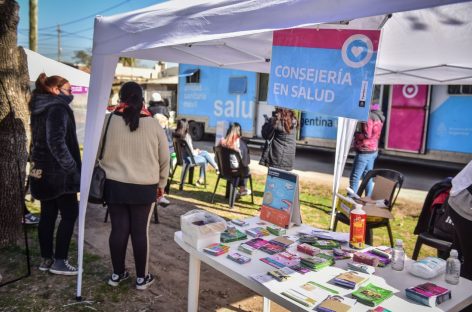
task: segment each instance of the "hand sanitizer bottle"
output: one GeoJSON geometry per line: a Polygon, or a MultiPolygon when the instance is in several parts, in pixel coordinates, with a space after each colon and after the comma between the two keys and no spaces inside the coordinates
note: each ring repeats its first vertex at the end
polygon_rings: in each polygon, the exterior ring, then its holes
{"type": "Polygon", "coordinates": [[[461,264],[459,259],[458,258],[458,254],[457,250],[453,249],[452,248],[450,252],[450,256],[447,260],[446,266],[445,281],[450,284],[454,284],[455,285],[459,283],[461,264]]]}
{"type": "Polygon", "coordinates": [[[392,269],[397,271],[401,271],[404,269],[405,257],[405,253],[403,247],[403,242],[401,239],[397,239],[393,250],[392,257],[392,269]]]}

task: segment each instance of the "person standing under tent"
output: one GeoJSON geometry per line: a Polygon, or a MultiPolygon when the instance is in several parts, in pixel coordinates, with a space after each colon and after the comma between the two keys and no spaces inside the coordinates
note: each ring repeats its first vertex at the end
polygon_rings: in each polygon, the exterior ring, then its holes
{"type": "Polygon", "coordinates": [[[30,189],[33,198],[40,200],[41,210],[38,232],[39,243],[42,260],[38,270],[64,275],[77,275],[77,269],[68,262],[68,254],[70,243],[78,213],[78,205],[77,194],[80,189],[80,182],[81,162],[79,145],[77,140],[75,119],[72,110],[69,106],[73,99],[69,82],[65,78],[58,76],[47,77],[43,72],[36,80],[35,89],[29,104],[31,115],[32,146],[31,150],[30,189]],[[54,234],[58,212],[60,212],[61,218],[56,232],[55,249],[53,248],[54,234]]]}
{"type": "Polygon", "coordinates": [[[149,244],[148,230],[153,204],[156,200],[158,186],[162,190],[167,182],[169,171],[169,153],[166,135],[159,123],[144,106],[143,92],[140,85],[134,82],[128,82],[123,84],[119,92],[120,103],[112,114],[107,115],[105,121],[101,139],[99,149],[104,143],[104,151],[101,165],[106,173],[104,199],[108,206],[111,220],[111,231],[109,239],[109,244],[113,271],[107,283],[112,286],[117,286],[123,281],[129,278],[130,274],[125,268],[125,257],[129,237],[131,237],[136,271],[136,289],[141,290],[147,289],[155,280],[153,275],[148,272],[149,244]]]}
{"type": "MultiPolygon", "coordinates": [[[[240,124],[236,122],[230,124],[230,126],[225,137],[220,140],[219,145],[223,146],[236,151],[241,155],[241,159],[243,164],[243,172],[245,176],[249,176],[249,162],[250,164],[249,150],[244,140],[241,140],[242,133],[240,124]]],[[[243,196],[251,194],[251,190],[247,189],[247,178],[240,180],[239,185],[239,195],[243,196]]],[[[235,169],[239,167],[239,163],[234,154],[230,156],[235,156],[230,159],[231,168],[235,169]]]]}
{"type": "Polygon", "coordinates": [[[197,181],[197,185],[202,185],[204,182],[204,173],[206,169],[206,164],[210,164],[216,171],[217,174],[219,174],[219,170],[214,158],[210,153],[204,150],[194,149],[191,136],[188,132],[189,128],[188,122],[184,119],[179,119],[177,123],[176,129],[174,133],[174,137],[178,139],[182,139],[186,141],[195,160],[196,164],[205,164],[205,166],[201,166],[199,180],[197,181]]]}
{"type": "MultiPolygon", "coordinates": [[[[463,262],[461,266],[461,276],[470,280],[472,280],[472,247],[470,243],[470,239],[472,236],[472,161],[470,161],[467,166],[452,179],[452,187],[448,201],[449,207],[449,214],[454,224],[455,235],[454,236],[453,248],[458,249],[460,258],[463,258],[463,262]]],[[[472,311],[472,306],[470,306],[468,311],[472,311]]]]}
{"type": "Polygon", "coordinates": [[[298,122],[293,111],[288,109],[281,108],[277,108],[273,113],[271,118],[266,120],[266,121],[262,128],[262,135],[266,140],[266,144],[261,157],[260,164],[266,166],[280,169],[290,171],[292,170],[296,152],[296,133],[298,125],[298,122]]]}
{"type": "MultiPolygon", "coordinates": [[[[353,142],[356,155],[355,156],[349,182],[350,188],[356,193],[358,189],[360,180],[365,176],[368,171],[373,169],[375,161],[378,155],[378,144],[385,118],[377,101],[373,100],[370,109],[369,118],[367,122],[362,122],[358,123],[353,142]]],[[[373,181],[369,181],[366,187],[366,197],[371,195],[373,188],[373,181]]]]}

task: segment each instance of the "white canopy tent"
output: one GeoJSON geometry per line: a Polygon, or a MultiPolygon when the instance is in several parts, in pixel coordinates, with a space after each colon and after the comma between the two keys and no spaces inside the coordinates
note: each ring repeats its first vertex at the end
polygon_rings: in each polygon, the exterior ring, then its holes
{"type": "Polygon", "coordinates": [[[26,48],[24,48],[25,52],[27,56],[28,70],[29,71],[30,81],[36,81],[37,77],[43,72],[49,76],[54,75],[58,75],[67,78],[71,85],[77,86],[88,87],[90,79],[90,74],[72,67],[68,65],[58,62],[26,48]]]}
{"type": "MultiPolygon", "coordinates": [[[[95,21],[92,68],[86,123],[85,141],[81,181],[81,194],[78,243],[79,247],[77,297],[81,296],[84,225],[91,176],[109,94],[117,61],[120,56],[180,63],[215,66],[267,73],[270,69],[273,30],[300,27],[312,27],[324,23],[331,23],[322,27],[344,27],[362,29],[376,29],[383,23],[385,14],[414,10],[461,2],[461,0],[405,0],[389,1],[367,0],[272,0],[262,1],[240,0],[204,1],[189,0],[185,1],[171,1],[139,10],[109,17],[97,17],[95,21]]],[[[455,83],[472,83],[472,60],[467,56],[472,47],[470,40],[472,4],[468,3],[451,5],[432,9],[395,14],[385,25],[378,63],[379,72],[375,83],[431,83],[431,77],[438,83],[447,83],[442,76],[447,72],[455,83]],[[467,35],[457,36],[458,31],[467,35]],[[435,57],[424,57],[432,53],[435,57]],[[387,51],[382,46],[389,46],[387,51]],[[440,70],[433,69],[440,65],[440,70]]],[[[336,171],[333,192],[337,191],[338,184],[352,136],[352,125],[355,121],[344,122],[338,131],[336,171]]]]}

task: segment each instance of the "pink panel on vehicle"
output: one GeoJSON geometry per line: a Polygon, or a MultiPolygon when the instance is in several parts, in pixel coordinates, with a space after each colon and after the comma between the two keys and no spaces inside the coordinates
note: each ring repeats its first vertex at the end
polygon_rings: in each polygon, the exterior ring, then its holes
{"type": "Polygon", "coordinates": [[[428,90],[428,86],[424,85],[394,85],[392,89],[392,101],[389,124],[389,131],[387,141],[387,148],[415,152],[420,152],[422,146],[425,117],[425,108],[427,100],[428,90]]]}

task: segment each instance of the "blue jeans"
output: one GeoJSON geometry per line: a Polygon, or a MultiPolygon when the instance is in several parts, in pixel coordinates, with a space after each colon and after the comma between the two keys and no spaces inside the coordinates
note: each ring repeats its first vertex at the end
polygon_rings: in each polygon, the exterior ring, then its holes
{"type": "Polygon", "coordinates": [[[206,164],[210,164],[211,166],[217,170],[218,170],[217,164],[216,163],[213,157],[206,151],[203,150],[199,151],[198,155],[194,155],[194,159],[197,164],[205,164],[205,166],[201,166],[200,173],[200,180],[202,181],[204,177],[204,173],[206,166],[206,164]]]}
{"type": "MultiPolygon", "coordinates": [[[[350,177],[350,187],[354,192],[358,192],[359,184],[360,180],[363,179],[368,171],[373,169],[375,161],[378,155],[378,151],[374,153],[356,153],[355,160],[354,158],[353,166],[350,177]]],[[[366,187],[366,196],[370,196],[372,192],[373,188],[373,183],[372,178],[368,183],[366,187]]]]}

